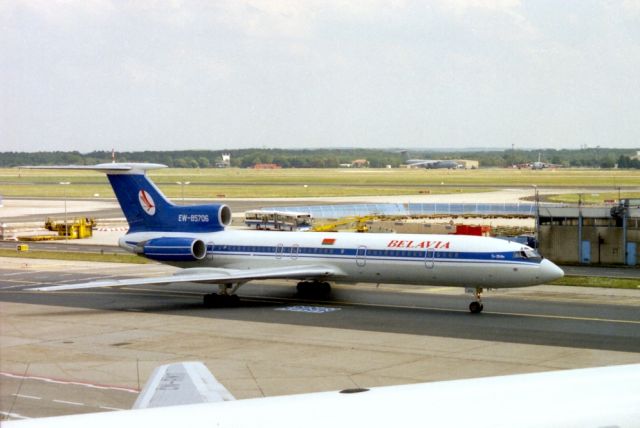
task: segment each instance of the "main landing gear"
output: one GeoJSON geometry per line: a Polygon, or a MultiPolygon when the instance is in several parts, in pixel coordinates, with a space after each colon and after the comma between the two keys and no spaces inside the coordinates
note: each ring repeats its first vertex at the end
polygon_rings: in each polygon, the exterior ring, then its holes
{"type": "Polygon", "coordinates": [[[203,303],[205,307],[215,308],[226,307],[235,307],[239,306],[240,300],[239,296],[235,292],[241,284],[237,284],[234,288],[231,284],[218,284],[219,292],[203,295],[203,303]]]}
{"type": "Polygon", "coordinates": [[[476,314],[482,312],[483,308],[482,300],[481,299],[481,295],[483,291],[483,288],[477,287],[476,287],[473,293],[476,300],[470,303],[469,308],[469,309],[472,314],[476,314]]]}
{"type": "Polygon", "coordinates": [[[329,295],[331,291],[331,286],[328,282],[312,281],[302,281],[297,284],[297,290],[298,294],[302,296],[315,297],[325,297],[329,295]]]}

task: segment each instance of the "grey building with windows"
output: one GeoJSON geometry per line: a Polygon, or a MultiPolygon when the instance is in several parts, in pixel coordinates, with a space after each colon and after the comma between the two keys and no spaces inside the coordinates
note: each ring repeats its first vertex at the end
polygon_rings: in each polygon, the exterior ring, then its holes
{"type": "Polygon", "coordinates": [[[619,205],[595,207],[588,206],[560,207],[552,207],[540,206],[537,218],[537,228],[540,252],[555,262],[563,263],[606,264],[636,266],[640,265],[640,256],[637,251],[640,246],[640,200],[623,200],[619,205]]]}

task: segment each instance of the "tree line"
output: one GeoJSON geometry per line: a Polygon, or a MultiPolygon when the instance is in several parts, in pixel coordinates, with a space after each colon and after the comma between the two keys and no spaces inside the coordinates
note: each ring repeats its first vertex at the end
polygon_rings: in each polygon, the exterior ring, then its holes
{"type": "MultiPolygon", "coordinates": [[[[121,162],[148,162],[159,163],[178,168],[207,168],[214,167],[220,162],[223,153],[229,153],[231,157],[231,166],[245,168],[262,163],[273,163],[285,168],[335,168],[343,164],[349,164],[357,159],[366,159],[370,167],[381,168],[388,166],[397,167],[403,164],[407,158],[432,159],[465,159],[478,160],[481,167],[506,167],[534,162],[539,158],[544,162],[571,167],[611,168],[615,167],[640,169],[640,160],[633,158],[635,150],[619,149],[588,148],[572,150],[568,149],[459,151],[428,151],[412,150],[408,152],[397,150],[363,149],[260,149],[214,150],[147,151],[133,152],[116,152],[116,161],[121,162]]],[[[41,152],[0,152],[0,167],[13,167],[23,165],[57,165],[74,164],[85,165],[112,161],[112,151],[95,151],[87,153],[81,153],[77,151],[43,151],[41,152]]]]}

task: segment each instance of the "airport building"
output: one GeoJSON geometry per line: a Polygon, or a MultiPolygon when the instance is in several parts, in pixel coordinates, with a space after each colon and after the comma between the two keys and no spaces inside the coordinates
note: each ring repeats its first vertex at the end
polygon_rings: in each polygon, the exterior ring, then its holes
{"type": "Polygon", "coordinates": [[[619,205],[591,207],[590,206],[556,207],[539,206],[537,223],[540,251],[544,256],[558,263],[604,264],[636,266],[640,265],[638,249],[640,245],[640,200],[623,200],[619,205]]]}

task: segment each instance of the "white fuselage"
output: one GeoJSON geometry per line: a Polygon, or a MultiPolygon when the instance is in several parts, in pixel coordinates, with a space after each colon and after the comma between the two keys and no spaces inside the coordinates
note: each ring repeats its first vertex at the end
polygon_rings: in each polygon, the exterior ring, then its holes
{"type": "Polygon", "coordinates": [[[521,257],[522,249],[529,248],[518,243],[492,238],[454,235],[326,233],[297,232],[228,231],[192,234],[187,233],[153,232],[130,233],[120,238],[120,246],[134,253],[139,243],[158,237],[185,237],[203,240],[207,245],[207,256],[201,260],[186,262],[163,262],[185,268],[206,267],[237,269],[252,269],[287,266],[318,265],[329,266],[342,273],[334,280],[351,283],[361,282],[496,288],[529,286],[543,283],[561,277],[563,272],[549,260],[521,257]]]}

